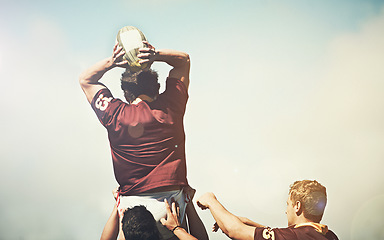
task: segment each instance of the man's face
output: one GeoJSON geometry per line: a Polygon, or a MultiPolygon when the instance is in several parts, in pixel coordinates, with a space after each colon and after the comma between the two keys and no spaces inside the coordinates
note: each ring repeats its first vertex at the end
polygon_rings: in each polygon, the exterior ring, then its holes
{"type": "Polygon", "coordinates": [[[296,214],[296,213],[293,203],[291,199],[291,195],[289,195],[287,201],[287,206],[286,213],[288,222],[288,226],[290,226],[294,224],[295,224],[296,214]]]}

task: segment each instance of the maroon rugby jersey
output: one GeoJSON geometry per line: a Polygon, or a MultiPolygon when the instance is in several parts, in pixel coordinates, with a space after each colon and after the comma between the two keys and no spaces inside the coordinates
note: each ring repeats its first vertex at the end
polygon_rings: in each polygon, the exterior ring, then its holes
{"type": "Polygon", "coordinates": [[[142,101],[136,104],[127,104],[119,99],[115,99],[108,89],[102,89],[94,96],[91,105],[103,126],[107,128],[109,138],[114,169],[115,177],[120,186],[120,194],[125,195],[133,195],[147,191],[155,188],[176,185],[180,186],[188,185],[186,177],[185,140],[183,121],[188,95],[186,86],[179,79],[168,78],[166,82],[166,89],[163,93],[159,95],[155,101],[151,102],[142,101]]]}
{"type": "Polygon", "coordinates": [[[338,240],[337,236],[324,225],[326,229],[323,233],[317,231],[315,227],[310,226],[306,225],[308,226],[304,226],[296,227],[294,226],[286,228],[276,228],[272,229],[268,227],[262,228],[256,228],[254,238],[256,240],[338,240]]]}

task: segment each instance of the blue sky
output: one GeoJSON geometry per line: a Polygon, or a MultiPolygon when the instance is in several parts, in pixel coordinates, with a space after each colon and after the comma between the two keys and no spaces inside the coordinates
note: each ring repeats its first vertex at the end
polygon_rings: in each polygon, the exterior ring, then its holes
{"type": "MultiPolygon", "coordinates": [[[[0,103],[2,110],[0,165],[1,212],[0,239],[98,239],[113,206],[111,191],[116,185],[113,175],[107,136],[87,102],[77,82],[79,74],[94,63],[110,55],[118,29],[126,25],[139,27],[155,47],[181,50],[189,53],[192,61],[190,95],[185,120],[187,147],[188,177],[191,185],[197,189],[197,197],[207,191],[213,191],[231,212],[273,227],[286,227],[285,204],[289,185],[299,179],[316,179],[327,187],[329,199],[323,221],[343,239],[363,239],[362,234],[372,234],[364,238],[382,239],[384,199],[384,179],[382,175],[384,152],[384,98],[382,93],[384,88],[384,1],[349,1],[192,1],[188,0],[104,1],[97,3],[90,1],[16,1],[8,2],[0,0],[0,77],[3,88],[0,103]]],[[[104,76],[103,81],[113,92],[116,97],[122,97],[119,87],[120,69],[114,69],[104,76]]],[[[209,212],[199,211],[208,231],[214,222],[209,212]]],[[[166,77],[169,67],[156,62],[153,67],[158,70],[162,79],[166,77]]],[[[222,233],[210,233],[211,239],[224,239],[222,233]]]]}

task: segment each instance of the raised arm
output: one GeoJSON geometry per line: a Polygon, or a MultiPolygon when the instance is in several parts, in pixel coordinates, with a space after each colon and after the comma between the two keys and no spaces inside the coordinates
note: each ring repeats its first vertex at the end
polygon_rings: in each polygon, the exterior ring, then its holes
{"type": "Polygon", "coordinates": [[[245,217],[236,216],[238,217],[240,221],[249,226],[264,228],[265,226],[261,224],[255,222],[245,217]]]}
{"type": "MultiPolygon", "coordinates": [[[[255,222],[245,217],[243,217],[237,216],[241,222],[249,226],[264,228],[265,228],[265,226],[261,224],[255,222]]],[[[212,229],[213,232],[217,232],[219,228],[220,228],[216,222],[215,223],[212,229]]]]}
{"type": "MultiPolygon", "coordinates": [[[[118,236],[119,232],[119,218],[117,204],[115,203],[111,214],[103,230],[100,240],[116,240],[118,236]]],[[[119,188],[115,188],[112,192],[115,199],[116,201],[117,199],[117,189],[119,188]]]]}
{"type": "Polygon", "coordinates": [[[147,42],[143,42],[149,47],[139,49],[140,53],[137,55],[141,59],[139,63],[149,63],[149,67],[154,61],[164,62],[168,64],[174,68],[170,70],[169,75],[170,78],[176,78],[181,80],[185,85],[188,89],[189,83],[190,61],[189,55],[186,53],[180,51],[167,49],[162,49],[156,50],[152,45],[147,42]]]}
{"type": "Polygon", "coordinates": [[[223,207],[219,201],[218,201],[213,193],[206,193],[197,200],[197,205],[204,210],[209,209],[216,222],[219,227],[229,238],[239,240],[253,240],[254,238],[255,227],[244,224],[239,218],[231,213],[223,207]]]}
{"type": "Polygon", "coordinates": [[[122,57],[125,53],[122,48],[115,44],[112,56],[104,59],[100,61],[84,71],[79,78],[79,83],[87,98],[88,102],[92,103],[91,102],[93,98],[99,90],[105,88],[105,86],[99,82],[99,81],[106,72],[113,68],[118,66],[121,67],[125,67],[128,62],[122,59],[122,57]]]}
{"type": "Polygon", "coordinates": [[[109,218],[103,230],[100,240],[116,240],[118,236],[119,230],[119,217],[117,208],[116,203],[109,218]]]}

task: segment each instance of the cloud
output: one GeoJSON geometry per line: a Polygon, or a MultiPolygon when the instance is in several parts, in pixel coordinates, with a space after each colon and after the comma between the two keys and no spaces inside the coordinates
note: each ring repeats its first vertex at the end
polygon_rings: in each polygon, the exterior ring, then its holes
{"type": "MultiPolygon", "coordinates": [[[[297,179],[317,179],[328,188],[329,200],[324,220],[342,238],[348,239],[354,219],[359,218],[364,208],[365,199],[373,199],[383,193],[382,163],[384,142],[382,80],[384,12],[364,23],[358,31],[343,34],[332,40],[323,56],[318,51],[308,52],[300,48],[300,28],[291,36],[292,42],[280,41],[279,20],[274,31],[275,42],[268,44],[269,25],[260,20],[259,25],[265,25],[261,35],[258,27],[252,34],[238,27],[226,35],[226,24],[217,29],[207,29],[204,36],[214,40],[225,35],[227,39],[207,44],[196,44],[200,39],[199,34],[191,34],[192,42],[175,41],[168,44],[185,45],[191,50],[192,64],[190,97],[186,118],[188,175],[193,187],[197,188],[196,198],[205,191],[214,191],[229,210],[271,226],[286,226],[284,206],[290,184],[297,179]],[[236,46],[252,46],[243,51],[227,48],[229,42],[236,46]],[[228,53],[242,61],[227,61],[228,53]]],[[[43,16],[34,16],[17,32],[8,27],[0,27],[0,77],[4,90],[0,97],[2,109],[0,168],[0,187],[4,194],[0,206],[0,220],[8,225],[1,227],[2,237],[9,239],[72,239],[97,238],[112,208],[113,201],[110,192],[115,186],[106,132],[98,122],[77,83],[77,78],[81,71],[95,62],[98,52],[79,51],[72,46],[67,32],[54,20],[43,16]],[[32,227],[20,230],[19,225],[23,217],[32,227]]],[[[120,92],[118,80],[120,72],[114,70],[103,77],[114,93],[120,92]]],[[[208,229],[213,222],[209,213],[199,211],[208,229]]],[[[307,50],[316,48],[308,43],[314,36],[304,39],[307,50]]],[[[222,239],[222,234],[212,234],[212,239],[222,239]]],[[[206,19],[198,27],[204,30],[206,19]]],[[[314,46],[324,47],[319,40],[314,46]]],[[[161,67],[161,71],[165,73],[170,69],[161,67]]],[[[295,30],[293,22],[289,29],[295,30]]],[[[172,37],[165,35],[167,42],[172,37]]],[[[378,205],[368,203],[374,208],[378,205]]]]}
{"type": "MultiPolygon", "coordinates": [[[[286,225],[283,206],[289,186],[293,181],[303,179],[317,179],[328,188],[329,201],[324,218],[324,223],[329,225],[342,238],[350,238],[353,216],[367,198],[382,194],[384,190],[384,179],[382,175],[384,152],[384,95],[383,66],[384,56],[384,11],[378,16],[374,17],[361,24],[358,31],[341,34],[329,42],[327,50],[320,61],[313,60],[309,62],[295,58],[295,64],[290,63],[289,68],[282,66],[283,62],[278,62],[254,72],[259,78],[236,72],[238,81],[231,87],[220,77],[220,85],[214,89],[220,93],[203,99],[199,103],[206,118],[194,119],[192,125],[198,125],[205,138],[188,133],[192,148],[199,148],[197,153],[189,151],[188,159],[204,159],[204,168],[196,167],[189,169],[190,179],[209,178],[209,182],[196,182],[201,190],[216,191],[229,209],[235,213],[248,216],[258,222],[282,227],[286,225]],[[230,88],[235,95],[229,95],[225,88],[230,88]],[[264,212],[261,206],[268,206],[269,211],[264,212]],[[258,79],[269,80],[261,85],[258,79]],[[246,88],[237,91],[240,84],[246,88]],[[256,79],[253,86],[249,79],[256,79]],[[229,97],[219,98],[227,93],[229,97]]],[[[232,68],[222,67],[227,70],[232,68]]]]}
{"type": "MultiPolygon", "coordinates": [[[[382,194],[384,190],[382,175],[384,151],[383,145],[384,139],[384,111],[384,97],[382,93],[384,88],[384,70],[381,66],[384,60],[384,12],[380,15],[364,23],[358,32],[342,34],[331,42],[328,53],[328,64],[324,66],[324,73],[321,77],[322,80],[312,95],[302,101],[306,103],[295,116],[282,116],[281,120],[268,127],[265,136],[269,137],[266,144],[273,155],[285,159],[303,170],[304,176],[315,176],[328,187],[331,199],[325,219],[330,221],[330,227],[338,228],[340,234],[348,238],[352,219],[357,207],[363,203],[367,197],[382,194]],[[336,219],[342,214],[347,221],[342,224],[331,219],[336,219]],[[349,204],[345,204],[345,199],[350,199],[349,204]],[[339,211],[335,209],[336,205],[339,211]]],[[[283,168],[279,172],[288,175],[283,168]]]]}
{"type": "Polygon", "coordinates": [[[104,132],[94,117],[78,84],[77,78],[80,73],[82,60],[71,48],[66,34],[56,22],[42,16],[36,16],[26,23],[25,28],[16,33],[23,37],[11,38],[15,33],[6,31],[2,39],[2,58],[8,60],[3,62],[0,72],[4,90],[0,97],[2,104],[2,122],[1,126],[2,136],[0,140],[2,147],[0,154],[0,186],[4,194],[0,207],[2,212],[1,221],[7,223],[7,227],[2,229],[1,237],[9,239],[68,239],[89,238],[89,233],[96,239],[103,226],[97,219],[107,219],[109,202],[94,199],[93,190],[107,188],[114,183],[107,140],[104,132]],[[110,173],[100,182],[95,184],[95,179],[103,178],[99,172],[110,173]],[[98,135],[106,141],[93,141],[89,136],[98,135]],[[21,218],[28,223],[28,227],[19,228],[21,218]],[[105,159],[105,161],[95,163],[95,159],[105,159]]]}

